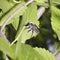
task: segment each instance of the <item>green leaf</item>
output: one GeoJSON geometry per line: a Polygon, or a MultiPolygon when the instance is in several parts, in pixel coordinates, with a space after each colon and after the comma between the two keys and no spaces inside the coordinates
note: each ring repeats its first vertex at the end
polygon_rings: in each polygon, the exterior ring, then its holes
{"type": "Polygon", "coordinates": [[[16,40],[21,40],[23,39],[20,38],[24,36],[23,40],[24,40],[28,39],[28,35],[27,37],[26,34],[29,34],[29,39],[30,37],[31,39],[31,34],[33,33],[27,33],[29,32],[25,30],[25,24],[29,22],[33,22],[32,23],[37,25],[38,27],[39,23],[37,20],[37,6],[34,4],[30,4],[27,8],[25,12],[24,11],[24,15],[23,15],[21,20],[20,23],[19,29],[17,33],[15,41],[16,40]]]}
{"type": "Polygon", "coordinates": [[[60,0],[52,0],[52,3],[55,4],[60,4],[60,0]]]}
{"type": "Polygon", "coordinates": [[[38,27],[39,23],[37,17],[37,8],[36,4],[32,3],[34,4],[31,4],[29,5],[24,13],[23,18],[22,18],[25,22],[25,24],[29,22],[31,22],[37,25],[38,27]]]}
{"type": "MultiPolygon", "coordinates": [[[[34,48],[40,54],[41,58],[43,58],[43,60],[48,60],[49,59],[49,60],[55,60],[55,58],[52,53],[49,52],[48,50],[46,50],[44,48],[34,48]]],[[[42,60],[42,59],[41,60],[42,60]]]]}
{"type": "Polygon", "coordinates": [[[57,34],[60,41],[60,27],[59,29],[60,23],[60,9],[57,8],[53,6],[51,7],[52,17],[51,18],[52,22],[51,20],[52,27],[57,34]]]}
{"type": "Polygon", "coordinates": [[[3,13],[7,12],[13,5],[13,4],[7,2],[9,1],[5,0],[0,0],[0,7],[3,11],[3,13]]]}
{"type": "MultiPolygon", "coordinates": [[[[8,17],[12,15],[13,12],[15,11],[24,4],[24,2],[21,2],[20,4],[13,4],[6,1],[5,1],[4,0],[0,1],[0,7],[3,10],[3,15],[0,17],[0,27],[8,17]],[[1,3],[3,3],[2,5],[1,3]],[[3,4],[4,4],[4,5],[3,4]]],[[[18,13],[11,19],[12,20],[7,23],[8,25],[10,23],[14,24],[13,26],[14,26],[15,29],[17,29],[18,24],[17,24],[19,22],[19,16],[22,15],[24,11],[23,9],[21,12],[18,13]],[[16,21],[17,23],[15,24],[16,21]],[[17,25],[17,26],[16,25],[17,25]]]]}
{"type": "Polygon", "coordinates": [[[1,50],[6,54],[13,59],[14,59],[15,55],[13,49],[11,48],[10,47],[2,37],[0,35],[0,50],[1,50]]]}
{"type": "Polygon", "coordinates": [[[49,51],[44,50],[46,49],[38,48],[32,48],[31,46],[24,44],[20,44],[20,41],[18,41],[16,48],[16,60],[49,60],[47,59],[51,60],[55,60],[54,56],[50,53],[49,52],[49,51]]]}
{"type": "Polygon", "coordinates": [[[17,43],[16,52],[16,60],[40,60],[41,56],[40,58],[39,53],[36,52],[32,47],[28,45],[22,44],[17,43]]]}
{"type": "Polygon", "coordinates": [[[43,6],[47,8],[49,7],[48,0],[33,0],[35,1],[37,5],[43,6]]]}

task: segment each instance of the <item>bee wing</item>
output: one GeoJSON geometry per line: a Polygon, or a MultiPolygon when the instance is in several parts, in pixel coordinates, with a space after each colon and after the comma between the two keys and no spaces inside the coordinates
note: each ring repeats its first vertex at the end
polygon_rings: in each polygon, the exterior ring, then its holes
{"type": "Polygon", "coordinates": [[[35,25],[34,28],[33,28],[36,33],[39,34],[39,31],[37,27],[35,25]]]}

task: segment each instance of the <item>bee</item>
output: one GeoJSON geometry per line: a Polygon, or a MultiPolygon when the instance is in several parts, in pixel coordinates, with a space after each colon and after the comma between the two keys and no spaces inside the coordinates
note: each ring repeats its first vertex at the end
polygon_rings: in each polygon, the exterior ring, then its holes
{"type": "Polygon", "coordinates": [[[39,30],[37,26],[36,25],[36,24],[31,23],[33,22],[29,22],[25,25],[28,30],[29,28],[28,32],[31,31],[32,31],[32,35],[35,31],[35,33],[39,34],[39,30]]]}

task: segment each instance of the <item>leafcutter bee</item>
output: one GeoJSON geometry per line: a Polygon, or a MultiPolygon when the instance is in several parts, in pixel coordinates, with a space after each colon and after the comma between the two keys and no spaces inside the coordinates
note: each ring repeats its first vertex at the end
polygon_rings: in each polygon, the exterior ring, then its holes
{"type": "Polygon", "coordinates": [[[32,31],[32,35],[34,32],[38,34],[39,32],[39,30],[37,26],[36,25],[36,24],[31,23],[33,22],[29,22],[25,25],[28,30],[29,28],[28,32],[31,31],[32,31]]]}

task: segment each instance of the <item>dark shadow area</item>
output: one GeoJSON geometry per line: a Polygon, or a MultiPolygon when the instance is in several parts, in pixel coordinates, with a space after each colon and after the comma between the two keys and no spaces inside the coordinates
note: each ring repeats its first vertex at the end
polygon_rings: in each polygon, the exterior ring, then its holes
{"type": "Polygon", "coordinates": [[[2,51],[0,51],[0,60],[5,60],[4,56],[2,51]]]}
{"type": "Polygon", "coordinates": [[[24,0],[26,2],[29,0],[24,0]]]}
{"type": "Polygon", "coordinates": [[[17,1],[21,1],[19,0],[14,0],[17,1]]]}
{"type": "MultiPolygon", "coordinates": [[[[22,16],[20,16],[19,19],[19,23],[17,29],[17,31],[12,24],[10,24],[6,25],[5,30],[5,34],[7,38],[10,42],[10,44],[13,40],[14,41],[16,35],[18,30],[19,30],[22,19],[22,16]]],[[[15,43],[16,43],[16,42],[15,41],[15,43]]]]}
{"type": "Polygon", "coordinates": [[[39,20],[40,24],[39,27],[40,25],[40,30],[42,34],[46,36],[48,38],[53,39],[57,41],[59,41],[57,35],[54,31],[51,24],[51,13],[49,8],[47,9],[46,9],[45,13],[43,15],[39,20]],[[57,37],[52,36],[55,35],[57,37]],[[45,33],[44,34],[44,32],[45,32],[45,33]]]}
{"type": "Polygon", "coordinates": [[[0,12],[2,12],[2,9],[0,7],[0,12]]]}
{"type": "Polygon", "coordinates": [[[13,26],[14,25],[10,24],[5,27],[6,30],[5,31],[6,33],[5,34],[8,40],[11,42],[14,40],[17,32],[13,26]]]}
{"type": "Polygon", "coordinates": [[[26,42],[24,43],[31,45],[33,47],[40,47],[44,48],[45,47],[45,43],[44,42],[40,42],[40,41],[33,37],[33,38],[26,40],[26,42]]]}
{"type": "Polygon", "coordinates": [[[60,9],[60,5],[56,5],[57,8],[60,9]]]}
{"type": "Polygon", "coordinates": [[[20,27],[22,20],[22,16],[19,17],[19,22],[17,30],[18,31],[20,27]]]}

